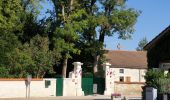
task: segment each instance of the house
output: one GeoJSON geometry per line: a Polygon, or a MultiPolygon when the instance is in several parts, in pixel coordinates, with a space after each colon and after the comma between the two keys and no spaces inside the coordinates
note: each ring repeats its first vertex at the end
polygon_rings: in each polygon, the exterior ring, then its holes
{"type": "Polygon", "coordinates": [[[106,55],[107,63],[108,61],[111,65],[110,68],[112,68],[114,72],[114,82],[115,80],[114,92],[123,94],[124,95],[129,97],[133,96],[137,97],[141,97],[142,88],[140,87],[144,86],[145,79],[144,78],[145,73],[147,70],[147,63],[146,52],[144,51],[122,51],[118,50],[118,51],[113,50],[109,50],[107,54],[106,55]]]}
{"type": "MultiPolygon", "coordinates": [[[[167,27],[167,28],[163,30],[163,31],[147,44],[144,48],[144,50],[147,50],[148,68],[150,69],[153,68],[158,68],[165,71],[164,72],[166,75],[169,71],[170,73],[170,26],[167,27]]],[[[169,99],[168,100],[170,99],[170,95],[168,93],[168,97],[165,97],[169,99]]],[[[157,97],[162,99],[161,95],[157,95],[159,96],[157,97]]]]}
{"type": "Polygon", "coordinates": [[[148,66],[150,68],[159,68],[163,69],[167,72],[170,71],[170,26],[169,26],[164,30],[157,36],[144,47],[145,50],[147,50],[148,66]]]}

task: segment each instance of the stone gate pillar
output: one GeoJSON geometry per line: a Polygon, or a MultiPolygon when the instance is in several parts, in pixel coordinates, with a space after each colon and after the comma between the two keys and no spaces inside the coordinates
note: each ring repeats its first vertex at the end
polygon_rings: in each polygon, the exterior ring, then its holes
{"type": "Polygon", "coordinates": [[[110,68],[111,64],[109,63],[104,63],[103,66],[103,68],[105,72],[105,88],[104,95],[111,95],[111,93],[115,92],[113,91],[114,85],[114,76],[113,72],[114,74],[113,69],[110,68]]]}
{"type": "MultiPolygon", "coordinates": [[[[81,88],[82,83],[81,78],[82,80],[82,70],[81,66],[84,64],[80,62],[75,62],[73,63],[74,67],[74,72],[73,70],[75,79],[76,91],[76,96],[83,96],[84,94],[84,92],[82,90],[82,86],[81,88]]],[[[69,90],[68,89],[68,91],[69,91],[69,90]]]]}

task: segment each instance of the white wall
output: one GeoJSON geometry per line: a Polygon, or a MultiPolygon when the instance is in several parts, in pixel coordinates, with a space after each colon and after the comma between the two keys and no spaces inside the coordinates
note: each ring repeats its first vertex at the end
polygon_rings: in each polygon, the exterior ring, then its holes
{"type": "Polygon", "coordinates": [[[117,81],[119,81],[119,77],[122,76],[123,76],[125,81],[126,81],[126,77],[130,77],[132,83],[133,82],[145,82],[144,76],[146,71],[146,69],[137,69],[123,68],[113,68],[114,72],[114,78],[115,76],[114,80],[117,81]],[[124,69],[124,73],[120,73],[119,71],[120,69],[124,69]]]}
{"type": "Polygon", "coordinates": [[[76,79],[72,78],[64,78],[63,81],[63,96],[84,96],[84,92],[82,91],[81,84],[81,80],[79,80],[75,78],[76,79]]]}
{"type": "Polygon", "coordinates": [[[63,96],[76,96],[76,87],[75,83],[74,83],[72,78],[64,78],[63,81],[63,96]]]}
{"type": "MultiPolygon", "coordinates": [[[[3,81],[1,79],[0,84],[0,98],[8,98],[21,97],[25,98],[26,96],[26,88],[25,81],[23,80],[9,80],[11,81],[7,80],[3,81]]],[[[56,79],[42,79],[44,80],[33,81],[31,82],[30,89],[30,97],[49,97],[56,96],[56,79]],[[51,86],[50,84],[48,88],[45,88],[45,80],[50,80],[51,82],[51,86]]]]}

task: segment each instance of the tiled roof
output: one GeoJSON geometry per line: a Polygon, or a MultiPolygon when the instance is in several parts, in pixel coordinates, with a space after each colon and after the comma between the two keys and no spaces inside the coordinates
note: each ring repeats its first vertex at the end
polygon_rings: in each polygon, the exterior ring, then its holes
{"type": "Polygon", "coordinates": [[[109,50],[108,53],[105,54],[106,56],[107,61],[113,66],[110,67],[119,68],[127,68],[142,69],[146,69],[147,67],[147,61],[146,52],[144,51],[121,51],[109,50]]]}

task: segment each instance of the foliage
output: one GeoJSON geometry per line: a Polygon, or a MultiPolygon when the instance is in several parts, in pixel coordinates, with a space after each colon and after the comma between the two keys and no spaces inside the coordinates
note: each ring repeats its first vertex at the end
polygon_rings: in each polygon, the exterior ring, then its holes
{"type": "Polygon", "coordinates": [[[134,28],[133,27],[138,17],[140,12],[137,11],[132,8],[127,8],[127,7],[124,0],[121,2],[117,2],[114,0],[94,0],[84,1],[84,2],[81,0],[79,2],[82,8],[83,8],[86,10],[87,14],[85,17],[85,18],[87,21],[87,25],[88,27],[84,29],[84,31],[81,36],[80,43],[82,44],[78,44],[78,46],[83,45],[81,46],[82,54],[86,54],[85,55],[81,55],[82,57],[80,58],[88,57],[88,58],[85,59],[89,59],[89,55],[90,55],[90,57],[91,61],[87,62],[94,66],[94,74],[96,71],[98,70],[96,70],[99,63],[100,58],[105,52],[104,48],[105,46],[104,41],[106,36],[112,36],[116,34],[118,34],[118,38],[122,39],[126,39],[130,38],[133,32],[134,32],[134,28]]]}
{"type": "Polygon", "coordinates": [[[52,72],[53,70],[53,66],[56,61],[59,58],[54,57],[53,53],[50,49],[49,51],[49,41],[47,37],[43,37],[39,35],[37,35],[31,39],[30,43],[26,43],[15,49],[12,53],[8,54],[7,53],[8,62],[9,76],[12,77],[26,77],[27,74],[31,74],[34,77],[43,77],[44,74],[48,71],[48,72],[52,72]]]}
{"type": "Polygon", "coordinates": [[[27,52],[27,49],[26,49],[21,46],[22,47],[15,48],[15,50],[10,54],[8,54],[8,62],[9,76],[12,77],[22,77],[26,76],[27,72],[25,69],[30,65],[34,63],[33,62],[32,60],[29,52],[27,52]]]}
{"type": "Polygon", "coordinates": [[[31,52],[31,57],[34,63],[32,72],[31,73],[37,77],[43,77],[43,76],[47,71],[51,71],[52,73],[53,69],[53,66],[56,60],[53,57],[53,53],[50,49],[49,51],[49,42],[48,37],[41,37],[40,35],[36,35],[38,36],[33,37],[30,42],[29,47],[29,48],[31,52]]]}
{"type": "Polygon", "coordinates": [[[20,23],[19,25],[19,20],[21,13],[23,10],[22,11],[22,6],[20,4],[20,0],[1,0],[0,3],[0,27],[1,33],[6,32],[12,32],[20,30],[21,26],[22,27],[20,23]]]}
{"type": "Polygon", "coordinates": [[[160,70],[153,69],[149,69],[144,77],[145,77],[146,82],[146,86],[153,87],[158,89],[159,87],[159,83],[158,85],[157,79],[161,78],[165,78],[164,73],[164,71],[160,70]]]}
{"type": "Polygon", "coordinates": [[[9,76],[9,72],[8,74],[9,70],[8,69],[4,67],[0,67],[0,77],[4,77],[8,78],[9,76]]]}
{"type": "Polygon", "coordinates": [[[146,74],[145,76],[146,82],[146,87],[153,87],[157,89],[158,89],[158,94],[165,94],[170,93],[170,89],[169,85],[170,83],[169,72],[166,76],[163,70],[149,69],[146,74]]]}
{"type": "Polygon", "coordinates": [[[8,77],[9,72],[10,68],[8,68],[9,55],[13,53],[13,52],[19,45],[18,37],[15,35],[21,34],[22,24],[20,24],[20,16],[22,11],[22,6],[20,4],[20,0],[1,0],[0,3],[0,39],[1,37],[0,44],[0,51],[1,49],[0,56],[1,56],[0,61],[0,72],[2,77],[8,77]]]}
{"type": "Polygon", "coordinates": [[[139,41],[138,46],[136,49],[138,51],[142,51],[144,46],[148,43],[146,36],[144,39],[143,37],[143,39],[139,41]]]}
{"type": "Polygon", "coordinates": [[[165,75],[163,70],[157,70],[152,69],[148,70],[145,76],[146,82],[146,87],[153,87],[157,89],[158,90],[158,94],[165,94],[170,93],[170,89],[169,84],[170,84],[170,80],[168,74],[167,76],[165,75]]]}
{"type": "Polygon", "coordinates": [[[80,50],[75,46],[75,43],[79,40],[80,36],[79,35],[87,25],[86,26],[87,21],[82,18],[86,15],[86,13],[84,9],[81,9],[80,5],[77,4],[77,0],[64,1],[60,1],[56,2],[57,1],[53,0],[52,1],[54,5],[55,11],[56,9],[56,14],[54,18],[58,20],[54,23],[58,26],[55,27],[55,29],[52,34],[53,34],[53,38],[52,36],[53,41],[53,45],[55,50],[59,50],[63,56],[62,55],[63,63],[62,76],[65,77],[66,77],[67,67],[67,62],[69,58],[72,58],[71,54],[80,54],[80,50]]]}
{"type": "MultiPolygon", "coordinates": [[[[40,5],[47,0],[1,0],[0,3],[0,52],[0,77],[24,77],[28,74],[32,74],[33,77],[42,77],[49,72],[53,73],[53,66],[58,64],[62,66],[63,70],[62,76],[66,78],[67,66],[68,63],[73,63],[70,61],[79,61],[83,62],[86,67],[83,69],[87,72],[93,72],[88,70],[87,66],[93,66],[97,67],[104,60],[103,55],[106,52],[104,48],[105,45],[104,42],[106,36],[113,36],[114,34],[118,34],[118,37],[122,39],[128,39],[134,31],[133,27],[139,15],[139,12],[132,8],[127,8],[125,4],[126,0],[121,0],[121,2],[117,2],[116,0],[84,0],[86,1],[78,0],[49,0],[50,5],[55,9],[50,10],[49,11],[47,7],[47,16],[41,19],[38,17],[41,16],[40,11],[43,6],[40,5]]],[[[100,70],[99,73],[103,73],[100,70]]]]}
{"type": "Polygon", "coordinates": [[[0,3],[0,38],[1,36],[0,45],[0,51],[1,49],[0,57],[1,55],[0,62],[0,76],[3,77],[24,77],[28,74],[32,74],[33,77],[43,77],[44,73],[48,72],[52,72],[54,63],[57,63],[60,56],[59,57],[58,51],[54,51],[49,50],[49,42],[48,37],[43,37],[39,35],[36,36],[36,34],[42,34],[44,33],[42,27],[37,21],[38,8],[39,2],[37,2],[33,0],[1,0],[0,3]]]}
{"type": "Polygon", "coordinates": [[[170,79],[168,78],[159,78],[157,81],[159,88],[160,93],[165,94],[166,94],[170,93],[170,84],[169,86],[170,82],[170,79]]]}

